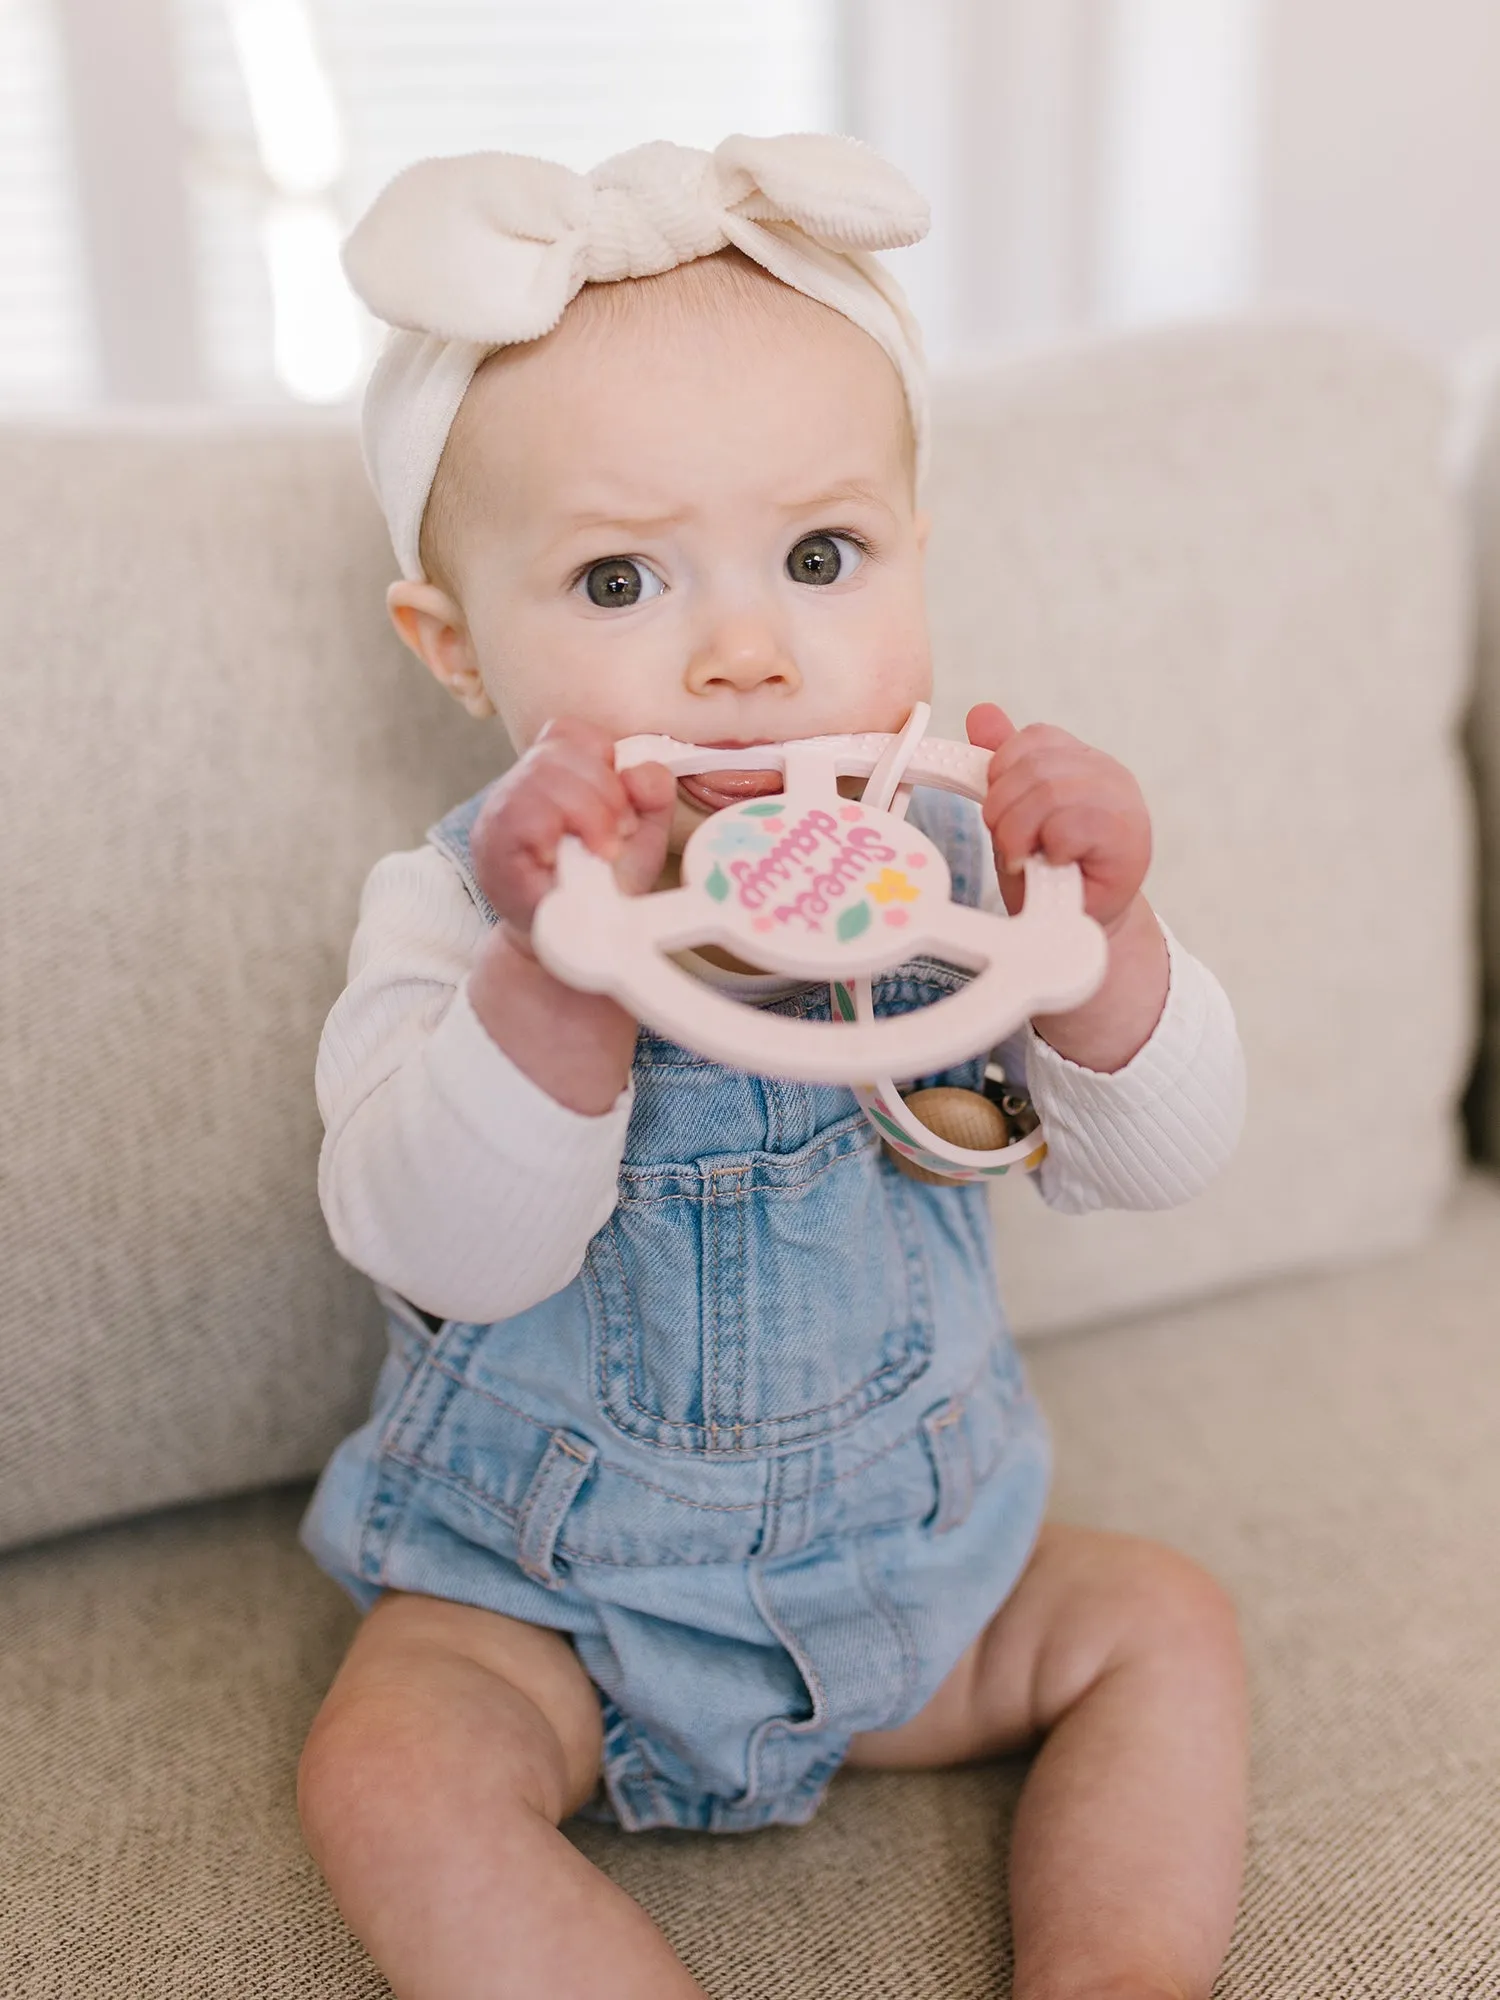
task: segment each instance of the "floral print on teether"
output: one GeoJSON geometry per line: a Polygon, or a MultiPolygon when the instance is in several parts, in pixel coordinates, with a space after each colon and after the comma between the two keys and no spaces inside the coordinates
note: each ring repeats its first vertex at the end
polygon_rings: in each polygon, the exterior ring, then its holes
{"type": "Polygon", "coordinates": [[[684,870],[740,927],[762,938],[774,935],[846,946],[869,933],[878,920],[890,928],[904,928],[924,897],[934,893],[946,901],[946,867],[919,831],[888,814],[863,805],[781,796],[723,809],[697,831],[684,857],[684,870]]]}

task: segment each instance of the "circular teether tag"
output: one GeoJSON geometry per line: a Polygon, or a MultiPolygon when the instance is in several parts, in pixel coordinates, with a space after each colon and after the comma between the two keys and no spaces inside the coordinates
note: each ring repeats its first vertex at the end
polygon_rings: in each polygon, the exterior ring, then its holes
{"type": "Polygon", "coordinates": [[[927,934],[934,911],[947,908],[952,891],[944,853],[921,831],[886,811],[843,799],[831,789],[821,795],[787,793],[723,809],[696,829],[683,852],[683,877],[718,907],[720,936],[746,961],[793,976],[856,978],[883,969],[899,956],[906,936],[927,934]]]}

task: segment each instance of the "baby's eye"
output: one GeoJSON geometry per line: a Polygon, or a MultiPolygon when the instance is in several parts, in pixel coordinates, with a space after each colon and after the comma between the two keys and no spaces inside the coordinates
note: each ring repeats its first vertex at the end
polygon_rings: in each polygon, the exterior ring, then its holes
{"type": "Polygon", "coordinates": [[[578,584],[593,604],[605,608],[628,607],[661,594],[665,587],[660,578],[647,565],[628,558],[609,558],[593,564],[580,578],[578,584]]]}
{"type": "Polygon", "coordinates": [[[819,533],[804,537],[794,545],[786,560],[787,573],[796,582],[819,586],[829,584],[854,572],[864,560],[864,550],[847,536],[819,533]]]}

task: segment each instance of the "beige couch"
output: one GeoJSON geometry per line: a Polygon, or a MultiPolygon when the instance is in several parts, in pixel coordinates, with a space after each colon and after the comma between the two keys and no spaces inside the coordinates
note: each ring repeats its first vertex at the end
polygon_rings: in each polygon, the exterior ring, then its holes
{"type": "MultiPolygon", "coordinates": [[[[1500,1085],[1478,1074],[1485,928],[1500,972],[1500,663],[1487,661],[1482,607],[1500,619],[1500,472],[1453,478],[1451,399],[1427,365],[1352,330],[1228,328],[1129,341],[943,385],[931,571],[946,727],[981,693],[1103,743],[1138,771],[1156,819],[1152,898],[1235,999],[1250,1066],[1252,1106],[1240,1155],[1202,1200],[1170,1216],[1054,1217],[1020,1181],[995,1191],[1006,1293],[1058,1440],[1057,1514],[1167,1538],[1211,1565],[1239,1600],[1255,1695],[1254,1818],[1243,1912],[1219,1992],[1236,2000],[1479,2000],[1500,1986],[1500,1184],[1469,1155],[1500,1157],[1500,1085]]],[[[390,566],[346,430],[155,425],[0,436],[0,837],[0,1683],[0,1993],[17,2000],[381,1995],[300,1847],[292,1802],[296,1750],[355,1618],[294,1542],[308,1479],[368,1396],[379,1344],[367,1288],[327,1248],[315,1205],[311,1062],[368,864],[500,767],[505,747],[423,684],[385,635],[378,599],[390,566]]],[[[948,2000],[1007,1991],[1003,1855],[1021,1764],[949,1775],[843,1777],[811,1828],[721,1840],[576,1830],[584,1849],[656,1913],[710,1992],[727,2000],[948,2000]]]]}

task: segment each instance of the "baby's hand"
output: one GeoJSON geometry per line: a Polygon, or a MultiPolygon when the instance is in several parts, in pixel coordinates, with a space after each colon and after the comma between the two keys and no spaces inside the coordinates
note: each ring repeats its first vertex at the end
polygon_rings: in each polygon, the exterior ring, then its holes
{"type": "Polygon", "coordinates": [[[616,878],[628,894],[653,888],[664,865],[676,786],[663,765],[646,763],[616,774],[612,739],[595,725],[567,716],[547,723],[526,753],[495,786],[475,821],[470,843],[476,880],[513,939],[529,950],[529,933],[535,908],[554,883],[558,843],[564,834],[576,834],[595,852],[614,863],[616,878]]]}
{"type": "Polygon", "coordinates": [[[1006,907],[1014,915],[1024,904],[1023,862],[1039,850],[1053,864],[1077,862],[1083,875],[1086,912],[1109,931],[1131,907],[1143,883],[1152,853],[1149,813],[1136,780],[1122,764],[1057,727],[1034,724],[1018,730],[995,704],[984,702],[969,711],[967,725],[970,742],[992,751],[983,817],[992,834],[996,866],[1006,907]]]}

